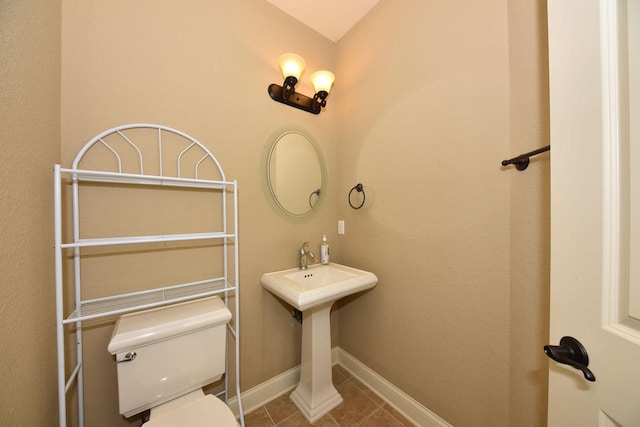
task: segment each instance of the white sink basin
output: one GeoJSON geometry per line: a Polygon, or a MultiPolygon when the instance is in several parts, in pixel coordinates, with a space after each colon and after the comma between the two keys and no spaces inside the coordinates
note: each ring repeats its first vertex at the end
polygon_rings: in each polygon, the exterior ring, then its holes
{"type": "Polygon", "coordinates": [[[327,265],[317,264],[309,266],[305,271],[297,268],[262,274],[261,282],[265,288],[299,310],[304,311],[327,302],[331,302],[354,293],[374,287],[378,280],[373,273],[338,264],[332,263],[327,265]]]}

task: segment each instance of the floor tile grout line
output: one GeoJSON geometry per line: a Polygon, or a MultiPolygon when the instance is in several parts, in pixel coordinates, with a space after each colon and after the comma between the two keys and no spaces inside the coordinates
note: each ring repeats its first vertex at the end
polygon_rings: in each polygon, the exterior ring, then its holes
{"type": "Polygon", "coordinates": [[[275,422],[268,409],[265,404],[263,407],[269,418],[269,419],[274,427],[277,425],[275,422]]]}
{"type": "MultiPolygon", "coordinates": [[[[399,419],[397,413],[397,411],[395,414],[385,409],[384,405],[383,404],[382,409],[388,414],[402,426],[405,426],[406,424],[404,419],[399,419]]],[[[391,408],[393,409],[392,406],[391,408]]],[[[394,410],[395,412],[395,409],[394,410]]]]}
{"type": "Polygon", "coordinates": [[[277,426],[283,423],[287,420],[293,417],[297,414],[297,412],[293,412],[278,423],[276,424],[274,421],[274,426],[278,427],[277,426]]]}
{"type": "Polygon", "coordinates": [[[373,416],[373,414],[379,410],[380,410],[380,407],[377,408],[366,416],[357,426],[363,426],[366,421],[373,416]]]}
{"type": "MultiPolygon", "coordinates": [[[[374,409],[369,413],[365,416],[361,422],[356,425],[361,426],[368,419],[377,411],[381,409],[384,405],[384,401],[380,406],[377,402],[370,398],[360,386],[361,382],[357,383],[353,381],[353,377],[348,377],[345,381],[341,383],[341,385],[350,382],[357,390],[363,396],[374,404],[374,409]]],[[[336,421],[338,425],[342,427],[340,423],[336,421]]]]}
{"type": "Polygon", "coordinates": [[[332,416],[330,415],[332,414],[328,413],[329,418],[331,418],[331,419],[337,426],[341,427],[339,422],[332,416]]]}

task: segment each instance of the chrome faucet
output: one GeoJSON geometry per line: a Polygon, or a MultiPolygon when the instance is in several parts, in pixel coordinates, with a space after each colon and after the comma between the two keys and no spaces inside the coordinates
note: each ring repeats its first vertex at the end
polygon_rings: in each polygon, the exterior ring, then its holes
{"type": "Polygon", "coordinates": [[[308,262],[308,257],[312,258],[310,259],[315,259],[315,258],[314,254],[310,251],[306,249],[306,248],[309,243],[310,242],[304,242],[302,246],[299,250],[300,260],[299,265],[299,269],[304,270],[308,269],[307,268],[308,262]]]}

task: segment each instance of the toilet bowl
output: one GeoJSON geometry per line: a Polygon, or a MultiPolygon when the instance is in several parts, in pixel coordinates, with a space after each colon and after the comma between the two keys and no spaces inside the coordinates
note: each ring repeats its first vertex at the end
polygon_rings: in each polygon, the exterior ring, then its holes
{"type": "Polygon", "coordinates": [[[123,315],[118,320],[107,350],[116,357],[117,367],[120,414],[128,417],[150,409],[150,420],[143,425],[150,427],[202,427],[207,426],[234,427],[238,425],[232,411],[218,397],[203,394],[203,386],[220,380],[225,372],[226,346],[226,326],[232,315],[218,296],[206,298],[123,315]]]}
{"type": "Polygon", "coordinates": [[[201,427],[236,427],[239,425],[232,411],[219,399],[211,395],[205,395],[201,389],[200,389],[166,403],[157,407],[151,409],[150,420],[143,425],[146,427],[174,427],[178,426],[201,427]]]}

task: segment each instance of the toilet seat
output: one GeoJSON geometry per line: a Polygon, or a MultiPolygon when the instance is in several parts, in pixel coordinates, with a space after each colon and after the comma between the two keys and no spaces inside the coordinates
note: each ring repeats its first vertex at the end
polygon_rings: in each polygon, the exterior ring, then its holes
{"type": "Polygon", "coordinates": [[[203,397],[172,409],[163,413],[157,417],[144,424],[143,427],[237,427],[238,423],[230,408],[225,405],[224,402],[212,395],[204,395],[203,397]]]}

